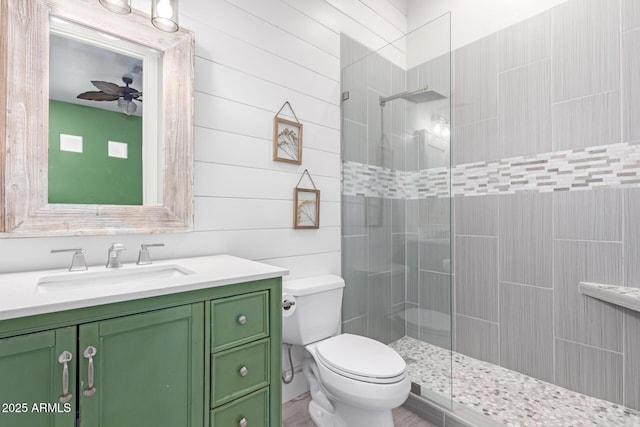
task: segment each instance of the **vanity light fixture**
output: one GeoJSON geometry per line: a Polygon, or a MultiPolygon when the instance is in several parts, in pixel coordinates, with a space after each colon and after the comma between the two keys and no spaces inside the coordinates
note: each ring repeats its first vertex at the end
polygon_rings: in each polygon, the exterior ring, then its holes
{"type": "Polygon", "coordinates": [[[178,21],[178,0],[152,0],[152,9],[151,16],[152,24],[157,28],[163,31],[170,32],[175,32],[179,30],[178,21]]]}
{"type": "MultiPolygon", "coordinates": [[[[178,0],[151,0],[151,21],[154,26],[159,29],[166,32],[175,32],[179,30],[178,19],[178,0]]],[[[131,0],[99,0],[100,3],[107,9],[115,13],[122,14],[127,14],[131,12],[131,0]]]]}
{"type": "Polygon", "coordinates": [[[109,10],[115,13],[122,14],[127,14],[131,12],[131,0],[99,0],[102,5],[109,10]]]}

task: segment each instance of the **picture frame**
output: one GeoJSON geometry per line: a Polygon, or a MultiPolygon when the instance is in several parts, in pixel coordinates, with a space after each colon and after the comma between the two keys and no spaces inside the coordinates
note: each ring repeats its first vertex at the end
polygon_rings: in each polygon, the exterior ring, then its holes
{"type": "Polygon", "coordinates": [[[275,116],[274,121],[273,148],[273,160],[295,164],[302,165],[302,148],[303,124],[275,116]]]}
{"type": "Polygon", "coordinates": [[[320,220],[320,190],[314,189],[296,188],[294,190],[294,229],[318,229],[320,220]]]}

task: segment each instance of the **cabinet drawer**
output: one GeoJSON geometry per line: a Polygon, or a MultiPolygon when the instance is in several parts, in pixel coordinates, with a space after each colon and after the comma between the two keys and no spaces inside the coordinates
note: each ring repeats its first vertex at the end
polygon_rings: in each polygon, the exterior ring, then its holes
{"type": "Polygon", "coordinates": [[[260,341],[222,352],[211,354],[211,407],[218,406],[269,384],[269,339],[264,339],[260,341]]]}
{"type": "Polygon", "coordinates": [[[265,427],[269,425],[269,397],[268,390],[266,388],[211,411],[210,416],[210,423],[211,427],[265,427]]]}
{"type": "Polygon", "coordinates": [[[212,321],[211,333],[212,351],[215,352],[269,336],[269,291],[253,293],[211,301],[212,321]]]}

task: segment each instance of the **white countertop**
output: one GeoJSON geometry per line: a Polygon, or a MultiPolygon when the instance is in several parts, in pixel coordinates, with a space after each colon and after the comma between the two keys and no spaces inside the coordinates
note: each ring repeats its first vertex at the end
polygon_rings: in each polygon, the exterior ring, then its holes
{"type": "MultiPolygon", "coordinates": [[[[84,272],[70,272],[64,269],[5,274],[0,274],[0,320],[22,317],[53,312],[99,305],[196,290],[232,284],[284,276],[290,272],[286,269],[227,255],[211,256],[154,261],[152,265],[177,265],[194,273],[182,276],[140,281],[133,283],[52,288],[37,285],[39,280],[43,276],[70,275],[80,277],[84,274],[94,274],[99,271],[108,274],[113,270],[100,266],[89,266],[89,270],[84,272]]],[[[140,267],[133,263],[125,265],[117,271],[132,270],[140,267]]]]}

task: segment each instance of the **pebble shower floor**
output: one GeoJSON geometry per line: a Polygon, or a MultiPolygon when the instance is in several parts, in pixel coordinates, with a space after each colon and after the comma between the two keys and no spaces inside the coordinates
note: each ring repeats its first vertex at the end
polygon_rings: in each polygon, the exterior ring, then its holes
{"type": "Polygon", "coordinates": [[[447,396],[453,387],[453,401],[506,426],[559,427],[573,426],[640,427],[640,413],[636,412],[617,404],[578,393],[525,375],[496,365],[471,358],[409,337],[404,337],[390,345],[405,359],[410,377],[412,381],[433,392],[447,396]]]}

